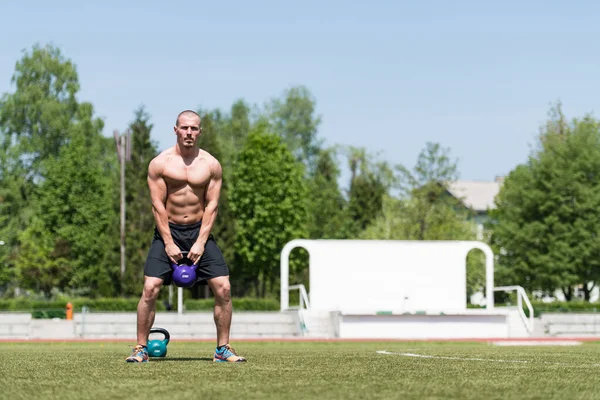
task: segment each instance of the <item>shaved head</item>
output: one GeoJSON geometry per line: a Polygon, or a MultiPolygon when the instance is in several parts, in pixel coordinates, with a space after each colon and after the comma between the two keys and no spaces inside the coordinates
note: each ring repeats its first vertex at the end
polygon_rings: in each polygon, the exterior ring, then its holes
{"type": "Polygon", "coordinates": [[[175,126],[179,127],[179,121],[180,117],[184,115],[187,116],[195,116],[199,118],[200,120],[200,115],[194,111],[192,110],[185,110],[181,112],[180,112],[177,117],[175,126]]]}

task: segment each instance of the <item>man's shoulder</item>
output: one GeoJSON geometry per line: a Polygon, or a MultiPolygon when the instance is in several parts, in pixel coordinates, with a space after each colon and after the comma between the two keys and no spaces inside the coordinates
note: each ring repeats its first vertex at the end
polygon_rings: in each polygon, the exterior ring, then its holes
{"type": "Polygon", "coordinates": [[[220,163],[217,158],[213,156],[208,152],[200,148],[199,157],[203,159],[210,171],[213,178],[220,178],[222,175],[222,168],[220,163]]]}
{"type": "Polygon", "coordinates": [[[151,164],[153,162],[163,162],[169,159],[173,153],[175,148],[171,147],[166,149],[162,151],[151,160],[151,164]]]}
{"type": "Polygon", "coordinates": [[[220,166],[220,164],[216,157],[215,157],[207,151],[203,149],[199,149],[199,154],[197,155],[201,158],[203,158],[206,162],[212,166],[220,166]]]}
{"type": "Polygon", "coordinates": [[[149,164],[149,169],[151,169],[157,171],[161,171],[164,167],[166,163],[171,156],[173,152],[173,148],[169,148],[165,150],[164,150],[157,155],[152,159],[151,160],[149,164]]]}

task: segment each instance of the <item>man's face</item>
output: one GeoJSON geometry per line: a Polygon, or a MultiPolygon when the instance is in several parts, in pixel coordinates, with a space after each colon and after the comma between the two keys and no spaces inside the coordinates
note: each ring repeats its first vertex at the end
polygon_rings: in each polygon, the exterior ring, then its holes
{"type": "Polygon", "coordinates": [[[177,136],[177,140],[180,145],[185,148],[191,148],[195,147],[198,136],[201,134],[200,118],[198,116],[191,114],[185,114],[179,117],[178,126],[174,127],[175,132],[177,136]]]}

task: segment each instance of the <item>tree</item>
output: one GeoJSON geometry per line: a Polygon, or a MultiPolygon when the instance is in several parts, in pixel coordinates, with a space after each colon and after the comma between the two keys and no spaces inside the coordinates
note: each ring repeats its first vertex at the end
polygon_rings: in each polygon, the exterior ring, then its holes
{"type": "Polygon", "coordinates": [[[23,207],[22,194],[21,190],[24,180],[23,175],[18,175],[15,170],[13,160],[18,157],[10,153],[16,150],[13,148],[3,149],[0,153],[0,239],[4,244],[0,246],[0,294],[10,288],[10,283],[16,281],[16,273],[13,260],[16,252],[17,244],[17,234],[21,228],[27,224],[28,216],[23,207]]]}
{"type": "Polygon", "coordinates": [[[298,160],[304,163],[310,173],[314,168],[315,161],[320,149],[320,143],[317,137],[317,131],[322,117],[315,115],[316,102],[307,88],[302,86],[290,88],[284,92],[283,99],[273,99],[268,109],[269,119],[271,123],[273,131],[279,135],[298,160]]]}
{"type": "Polygon", "coordinates": [[[461,210],[454,198],[448,195],[448,185],[458,178],[457,164],[449,158],[449,150],[436,143],[428,143],[418,156],[417,162],[412,172],[402,165],[397,165],[399,187],[402,195],[405,199],[405,205],[409,208],[408,213],[412,219],[410,226],[412,231],[410,236],[417,240],[437,240],[454,238],[464,231],[463,224],[467,216],[465,210],[461,210]]]}
{"type": "Polygon", "coordinates": [[[407,213],[406,206],[401,200],[389,195],[384,195],[382,205],[382,213],[372,221],[366,229],[358,236],[362,239],[373,240],[413,240],[413,234],[410,223],[407,219],[411,217],[407,213]]]}
{"type": "Polygon", "coordinates": [[[499,263],[502,269],[499,275],[501,282],[517,283],[530,290],[541,290],[549,294],[560,288],[567,299],[572,299],[575,285],[581,285],[586,300],[590,299],[590,292],[600,280],[600,240],[597,235],[600,221],[600,123],[589,115],[569,122],[565,119],[560,104],[551,109],[549,120],[540,132],[538,147],[530,156],[527,163],[516,167],[505,180],[496,202],[497,208],[491,213],[496,222],[493,226],[492,242],[499,256],[499,263]]]}
{"type": "Polygon", "coordinates": [[[225,140],[227,145],[229,156],[233,158],[228,161],[233,161],[235,157],[243,147],[251,128],[250,109],[248,105],[242,100],[237,100],[232,106],[230,116],[227,121],[228,123],[225,129],[225,140]]]}
{"type": "Polygon", "coordinates": [[[103,124],[102,120],[92,118],[92,105],[78,107],[77,122],[71,125],[68,144],[62,146],[57,157],[49,157],[44,163],[46,173],[36,192],[35,212],[32,223],[19,236],[22,248],[15,263],[23,281],[48,295],[55,285],[60,290],[89,288],[89,292],[107,296],[116,294],[114,282],[119,280],[118,264],[105,264],[117,234],[109,229],[118,218],[113,206],[116,171],[114,167],[115,156],[110,141],[101,135],[103,124]],[[33,255],[35,262],[30,262],[33,255]]]}
{"type": "MultiPolygon", "coordinates": [[[[475,224],[469,220],[470,214],[458,201],[448,194],[447,185],[458,178],[456,162],[449,158],[449,148],[443,148],[438,144],[428,143],[418,156],[417,162],[412,171],[401,165],[395,167],[399,173],[396,179],[400,189],[400,198],[384,195],[382,212],[362,233],[360,237],[364,239],[397,240],[476,240],[475,224]]],[[[467,261],[467,278],[468,296],[485,287],[485,274],[483,254],[477,253],[469,253],[467,261]]]]}
{"type": "Polygon", "coordinates": [[[79,89],[78,77],[74,64],[63,56],[57,47],[35,45],[16,65],[14,74],[11,81],[16,85],[16,92],[3,95],[0,105],[0,125],[3,130],[2,141],[5,149],[16,143],[22,156],[27,153],[27,157],[19,157],[19,162],[35,175],[38,163],[49,156],[55,156],[68,138],[65,134],[67,128],[77,113],[79,105],[75,97],[79,89]]]}
{"type": "MultiPolygon", "coordinates": [[[[235,239],[235,220],[232,214],[230,203],[230,190],[234,160],[244,144],[250,128],[249,109],[242,100],[233,103],[230,116],[217,110],[209,112],[200,111],[203,130],[199,140],[199,147],[209,152],[221,163],[223,170],[223,177],[219,205],[218,216],[213,227],[212,232],[217,241],[232,274],[236,274],[235,239]]],[[[201,296],[199,287],[192,292],[195,297],[201,296]]],[[[208,296],[208,291],[204,290],[203,296],[208,296]]]]}
{"type": "Polygon", "coordinates": [[[199,146],[208,151],[219,160],[223,168],[224,174],[229,174],[232,165],[235,160],[236,156],[244,145],[247,136],[251,128],[252,122],[250,118],[250,107],[242,100],[238,100],[233,104],[229,113],[223,112],[217,109],[210,111],[201,109],[198,113],[201,117],[203,131],[199,141],[199,146]]]}
{"type": "Polygon", "coordinates": [[[347,152],[351,175],[348,196],[348,203],[345,211],[346,215],[346,222],[343,230],[347,238],[356,238],[380,213],[382,209],[384,195],[388,193],[393,181],[391,168],[384,162],[373,162],[373,157],[367,154],[366,149],[349,146],[347,152]]]}
{"type": "MultiPolygon", "coordinates": [[[[134,113],[134,119],[129,126],[131,134],[131,159],[126,165],[126,267],[126,276],[122,284],[125,290],[124,294],[138,294],[143,281],[143,269],[149,246],[153,237],[155,224],[147,179],[148,164],[158,153],[158,144],[150,138],[153,126],[150,122],[150,116],[142,105],[134,113]]],[[[119,209],[118,198],[115,203],[115,210],[119,209]]],[[[118,253],[120,249],[114,248],[114,254],[118,253]]]]}
{"type": "Polygon", "coordinates": [[[238,276],[243,280],[244,290],[253,287],[255,294],[261,297],[273,292],[279,276],[280,251],[289,240],[306,236],[307,205],[306,200],[308,194],[302,165],[297,162],[278,136],[267,133],[265,125],[259,125],[249,135],[244,147],[238,155],[233,173],[230,198],[233,215],[236,219],[236,232],[235,251],[241,269],[238,276]]]}
{"type": "Polygon", "coordinates": [[[79,87],[78,77],[74,64],[63,56],[59,49],[52,46],[35,45],[16,64],[12,82],[16,87],[15,93],[3,95],[0,101],[0,142],[2,154],[0,172],[0,183],[2,200],[0,208],[0,220],[4,220],[8,223],[0,230],[7,247],[2,264],[5,269],[12,271],[9,275],[14,277],[17,273],[15,266],[20,249],[19,234],[23,233],[40,209],[36,204],[39,185],[47,178],[47,160],[57,157],[62,148],[70,142],[74,124],[86,122],[80,118],[88,118],[87,111],[81,111],[82,107],[89,111],[91,106],[87,103],[79,103],[76,98],[79,87]]]}
{"type": "Polygon", "coordinates": [[[309,237],[313,239],[331,239],[344,237],[344,210],[346,206],[346,202],[338,185],[338,181],[340,174],[340,170],[335,159],[335,148],[325,149],[320,151],[316,163],[316,168],[313,175],[309,181],[310,193],[312,194],[309,198],[309,237]]]}

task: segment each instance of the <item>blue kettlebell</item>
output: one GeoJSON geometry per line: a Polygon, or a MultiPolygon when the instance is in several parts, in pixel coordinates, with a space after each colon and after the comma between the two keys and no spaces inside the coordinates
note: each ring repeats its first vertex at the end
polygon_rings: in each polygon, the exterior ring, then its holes
{"type": "Polygon", "coordinates": [[[170,334],[166,329],[162,328],[153,328],[150,330],[150,334],[155,333],[159,333],[163,335],[164,339],[160,340],[156,339],[148,341],[147,345],[148,353],[149,357],[165,357],[167,353],[167,345],[170,340],[170,334]]]}
{"type": "Polygon", "coordinates": [[[188,251],[182,251],[183,258],[179,260],[178,264],[171,263],[172,269],[173,267],[172,279],[176,286],[184,288],[191,288],[196,282],[197,277],[196,272],[197,265],[192,265],[192,261],[187,258],[188,251]]]}

